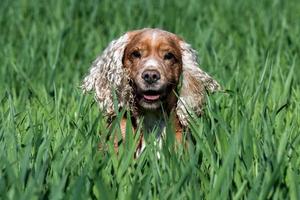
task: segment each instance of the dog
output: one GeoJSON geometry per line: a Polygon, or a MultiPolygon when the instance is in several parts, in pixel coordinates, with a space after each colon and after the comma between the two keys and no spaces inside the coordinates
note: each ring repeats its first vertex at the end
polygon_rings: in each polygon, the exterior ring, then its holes
{"type": "MultiPolygon", "coordinates": [[[[211,93],[220,89],[220,84],[200,68],[197,58],[197,53],[191,46],[178,36],[172,33],[159,29],[147,28],[128,32],[117,39],[112,41],[99,57],[93,62],[88,75],[84,78],[82,86],[83,92],[95,91],[95,98],[98,103],[101,110],[109,119],[113,119],[116,115],[115,101],[118,109],[126,109],[130,114],[133,121],[133,129],[135,130],[140,123],[143,133],[150,133],[156,130],[158,141],[163,136],[166,125],[166,119],[171,119],[175,128],[175,137],[178,142],[182,141],[184,128],[188,127],[191,112],[197,116],[201,115],[207,92],[211,93]]],[[[126,115],[120,121],[120,127],[123,140],[125,139],[126,131],[126,115]]],[[[141,153],[145,147],[144,137],[142,135],[137,150],[137,154],[141,153]]],[[[117,149],[119,141],[115,138],[115,148],[117,149]]]]}

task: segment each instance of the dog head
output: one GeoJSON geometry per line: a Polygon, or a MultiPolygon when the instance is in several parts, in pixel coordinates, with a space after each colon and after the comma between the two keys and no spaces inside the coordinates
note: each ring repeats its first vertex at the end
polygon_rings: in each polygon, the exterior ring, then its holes
{"type": "Polygon", "coordinates": [[[206,73],[199,68],[196,51],[192,49],[190,45],[174,34],[158,29],[151,29],[147,28],[126,33],[118,39],[111,42],[101,55],[94,61],[89,74],[85,77],[82,87],[85,91],[95,90],[96,94],[95,96],[101,108],[107,115],[112,116],[115,114],[114,101],[114,97],[117,98],[119,108],[124,106],[131,110],[136,107],[145,111],[159,109],[162,105],[170,109],[174,107],[182,125],[187,126],[189,113],[191,111],[196,114],[201,114],[206,92],[212,92],[219,89],[219,84],[206,73]]]}

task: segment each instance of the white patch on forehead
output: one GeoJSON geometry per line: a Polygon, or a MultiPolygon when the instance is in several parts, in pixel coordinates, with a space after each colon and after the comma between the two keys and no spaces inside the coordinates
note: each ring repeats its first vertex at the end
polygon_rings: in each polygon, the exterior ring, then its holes
{"type": "Polygon", "coordinates": [[[159,66],[159,64],[157,60],[152,58],[150,59],[149,59],[145,62],[144,66],[147,67],[151,67],[151,66],[155,67],[159,66]]]}
{"type": "Polygon", "coordinates": [[[155,41],[158,35],[156,31],[153,31],[151,37],[152,42],[155,41]]]}
{"type": "Polygon", "coordinates": [[[151,35],[151,45],[154,46],[155,44],[156,39],[157,41],[158,33],[156,31],[153,31],[151,35]]]}

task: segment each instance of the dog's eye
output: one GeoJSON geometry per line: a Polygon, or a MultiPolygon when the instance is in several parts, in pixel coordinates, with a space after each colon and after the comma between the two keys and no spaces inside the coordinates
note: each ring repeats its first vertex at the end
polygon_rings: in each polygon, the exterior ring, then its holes
{"type": "Polygon", "coordinates": [[[131,54],[132,57],[135,58],[141,58],[141,53],[140,52],[136,50],[137,51],[133,51],[131,54]]]}
{"type": "Polygon", "coordinates": [[[164,55],[164,60],[170,60],[174,58],[175,58],[174,54],[173,54],[169,52],[164,55]]]}

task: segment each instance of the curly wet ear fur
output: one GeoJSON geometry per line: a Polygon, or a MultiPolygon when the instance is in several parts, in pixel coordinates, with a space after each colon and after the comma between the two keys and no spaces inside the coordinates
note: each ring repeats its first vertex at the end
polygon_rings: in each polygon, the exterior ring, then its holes
{"type": "Polygon", "coordinates": [[[131,103],[132,95],[131,88],[128,83],[128,75],[123,67],[122,58],[127,44],[129,40],[129,35],[127,32],[126,34],[117,39],[112,41],[99,57],[94,61],[91,67],[88,75],[83,79],[82,89],[86,92],[94,90],[95,92],[95,98],[104,114],[110,117],[115,115],[114,102],[118,103],[117,107],[119,108],[127,106],[131,103]]]}
{"type": "Polygon", "coordinates": [[[188,119],[190,118],[190,114],[195,113],[193,114],[199,115],[201,114],[203,106],[205,100],[205,96],[207,92],[212,92],[216,91],[220,89],[220,85],[212,78],[205,72],[199,68],[199,64],[197,60],[197,52],[193,49],[192,49],[190,45],[180,40],[180,45],[182,54],[183,72],[182,86],[179,93],[179,98],[177,104],[176,112],[182,125],[187,126],[188,124],[188,119]]]}

